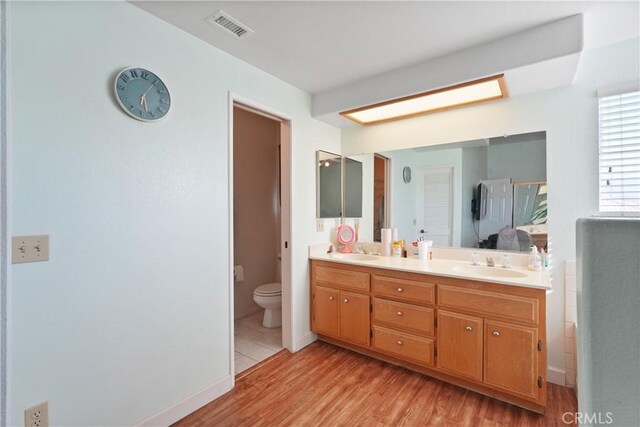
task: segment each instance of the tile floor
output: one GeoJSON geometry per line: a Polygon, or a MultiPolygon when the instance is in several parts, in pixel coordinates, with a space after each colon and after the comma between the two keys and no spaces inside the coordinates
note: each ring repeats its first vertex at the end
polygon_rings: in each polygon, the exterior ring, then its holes
{"type": "Polygon", "coordinates": [[[235,321],[235,374],[239,373],[249,368],[259,362],[273,355],[282,349],[282,328],[267,328],[262,325],[263,311],[260,311],[244,318],[239,319],[235,321]]]}

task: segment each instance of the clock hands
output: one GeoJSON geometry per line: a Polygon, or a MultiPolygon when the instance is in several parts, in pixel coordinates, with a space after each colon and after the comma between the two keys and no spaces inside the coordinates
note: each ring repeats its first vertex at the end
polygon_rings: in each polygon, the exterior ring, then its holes
{"type": "Polygon", "coordinates": [[[148,111],[146,96],[149,91],[154,85],[155,84],[151,84],[147,90],[141,95],[140,101],[140,105],[144,107],[145,111],[148,112],[149,110],[148,111]]]}
{"type": "Polygon", "coordinates": [[[152,83],[147,90],[143,93],[142,97],[146,97],[146,95],[149,91],[154,85],[154,83],[152,83]]]}

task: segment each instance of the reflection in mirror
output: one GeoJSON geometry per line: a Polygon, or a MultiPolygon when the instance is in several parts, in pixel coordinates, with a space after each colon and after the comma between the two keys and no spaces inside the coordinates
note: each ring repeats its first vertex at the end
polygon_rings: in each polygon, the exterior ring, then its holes
{"type": "Polygon", "coordinates": [[[547,186],[546,182],[538,182],[536,183],[520,183],[514,185],[514,197],[513,224],[516,229],[529,233],[533,240],[533,244],[540,248],[547,250],[547,186]]]}
{"type": "Polygon", "coordinates": [[[389,227],[388,221],[389,201],[388,193],[389,169],[390,164],[389,159],[377,154],[373,156],[373,179],[374,177],[373,188],[373,241],[377,242],[381,242],[381,229],[389,227]]]}
{"type": "Polygon", "coordinates": [[[513,218],[514,227],[518,228],[522,226],[532,226],[546,224],[547,214],[547,187],[545,182],[538,183],[523,183],[514,185],[514,220],[513,218]]]}
{"type": "Polygon", "coordinates": [[[344,165],[344,217],[349,218],[358,218],[362,217],[362,209],[363,171],[363,163],[350,158],[345,157],[343,167],[344,165]]]}
{"type": "Polygon", "coordinates": [[[317,182],[317,218],[337,218],[342,216],[342,156],[322,151],[317,151],[316,156],[317,182]]]}
{"type": "Polygon", "coordinates": [[[546,192],[546,136],[545,132],[524,134],[378,153],[391,160],[390,199],[391,226],[398,228],[400,238],[410,242],[421,239],[433,241],[436,246],[455,246],[526,251],[532,243],[546,248],[546,225],[547,215],[546,192]],[[408,184],[403,181],[402,172],[405,167],[411,167],[413,178],[408,184]]]}

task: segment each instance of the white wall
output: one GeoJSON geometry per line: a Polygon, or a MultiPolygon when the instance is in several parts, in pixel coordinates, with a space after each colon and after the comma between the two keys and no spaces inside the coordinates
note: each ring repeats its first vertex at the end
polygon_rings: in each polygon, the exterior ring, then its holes
{"type": "Polygon", "coordinates": [[[575,258],[575,222],[577,218],[595,213],[598,209],[598,151],[597,88],[637,80],[640,73],[639,38],[613,45],[584,52],[575,82],[572,86],[409,119],[366,127],[342,130],[342,147],[345,154],[372,152],[464,141],[496,136],[543,131],[547,131],[547,180],[549,184],[549,230],[551,251],[553,255],[552,277],[554,289],[548,296],[547,307],[549,380],[564,383],[564,353],[563,349],[564,319],[564,286],[561,268],[563,261],[575,258]]]}
{"type": "Polygon", "coordinates": [[[8,83],[9,79],[7,67],[7,54],[9,45],[7,35],[7,4],[6,0],[0,0],[0,425],[7,425],[6,413],[7,397],[7,351],[8,337],[7,330],[8,306],[7,302],[9,253],[8,216],[8,193],[9,189],[8,178],[8,141],[10,136],[8,128],[8,83]]]}
{"type": "Polygon", "coordinates": [[[11,266],[11,400],[9,425],[22,425],[22,409],[48,399],[52,425],[130,425],[201,389],[229,380],[229,320],[228,125],[228,90],[292,116],[293,150],[292,226],[294,349],[313,338],[309,333],[307,245],[328,240],[329,232],[315,233],[315,150],[340,151],[340,131],[310,118],[310,95],[208,45],[129,4],[118,2],[13,2],[12,43],[13,106],[11,234],[51,234],[51,261],[11,266]],[[151,69],[164,79],[170,90],[174,106],[166,118],[158,123],[141,123],[120,112],[111,95],[112,80],[117,71],[132,64],[151,69]]]}

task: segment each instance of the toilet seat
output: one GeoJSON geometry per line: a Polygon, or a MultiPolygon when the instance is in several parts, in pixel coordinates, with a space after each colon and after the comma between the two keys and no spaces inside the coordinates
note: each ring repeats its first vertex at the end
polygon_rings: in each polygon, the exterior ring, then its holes
{"type": "Polygon", "coordinates": [[[277,296],[281,295],[281,283],[268,283],[257,287],[254,292],[254,295],[261,296],[277,296]]]}

